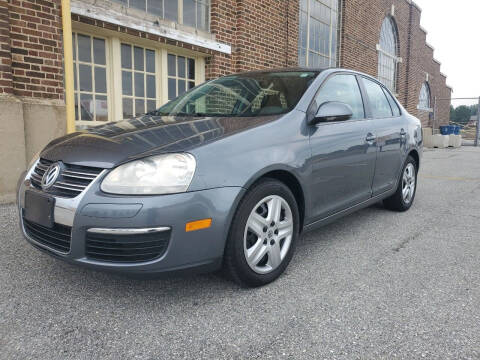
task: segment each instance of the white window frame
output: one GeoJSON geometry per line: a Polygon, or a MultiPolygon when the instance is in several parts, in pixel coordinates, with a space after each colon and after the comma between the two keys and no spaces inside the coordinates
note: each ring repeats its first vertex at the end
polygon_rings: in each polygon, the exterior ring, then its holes
{"type": "Polygon", "coordinates": [[[155,51],[155,60],[156,106],[157,108],[168,102],[168,74],[167,59],[168,53],[174,54],[178,56],[182,56],[195,59],[195,87],[205,81],[205,59],[206,55],[181,48],[165,45],[154,41],[115,32],[84,24],[74,22],[72,32],[105,40],[106,52],[108,121],[75,121],[76,126],[91,126],[115,122],[123,120],[123,107],[121,53],[121,44],[123,43],[155,51]]]}
{"type": "MultiPolygon", "coordinates": [[[[338,18],[339,14],[339,6],[337,3],[336,10],[333,4],[339,0],[331,0],[330,6],[326,5],[324,1],[314,0],[319,2],[326,6],[330,9],[330,23],[326,24],[322,19],[314,18],[316,20],[325,25],[329,26],[328,54],[313,50],[310,50],[310,22],[312,17],[311,10],[311,0],[306,0],[307,6],[306,13],[307,15],[307,21],[306,28],[307,32],[306,39],[306,51],[305,66],[309,67],[309,52],[313,52],[315,54],[323,57],[328,58],[329,64],[332,67],[336,66],[337,62],[338,54],[338,42],[339,40],[337,27],[333,26],[334,22],[334,13],[337,17],[336,26],[339,24],[338,18]],[[337,50],[335,53],[335,58],[332,57],[332,42],[334,33],[337,34],[336,44],[337,50]]],[[[306,12],[300,6],[300,13],[299,20],[300,22],[302,12],[306,12]]],[[[299,37],[299,49],[301,48],[300,44],[301,40],[299,37]]]]}
{"type": "MultiPolygon", "coordinates": [[[[77,120],[75,115],[75,124],[81,126],[92,126],[104,124],[112,121],[111,118],[111,114],[112,104],[109,99],[110,85],[109,62],[111,58],[110,49],[108,38],[92,33],[87,33],[80,31],[73,30],[72,32],[75,37],[74,46],[75,44],[75,55],[74,64],[76,77],[75,82],[78,86],[78,90],[74,89],[75,99],[80,105],[81,97],[81,93],[91,94],[94,99],[97,94],[95,91],[95,66],[103,67],[106,71],[106,93],[100,93],[100,96],[107,96],[107,121],[99,121],[95,118],[92,120],[77,120]],[[79,56],[78,47],[78,35],[84,35],[91,38],[91,62],[89,63],[77,60],[79,56]],[[80,79],[79,66],[82,64],[91,66],[92,70],[92,91],[80,91],[80,79]],[[101,39],[105,41],[105,65],[95,64],[94,60],[93,39],[96,38],[101,39]]],[[[77,110],[77,104],[75,106],[81,119],[81,110],[77,110]]],[[[96,109],[94,111],[94,115],[96,118],[96,109]]],[[[96,104],[94,100],[94,106],[96,107],[96,104]]]]}
{"type": "Polygon", "coordinates": [[[397,52],[398,52],[399,39],[398,30],[396,29],[394,20],[392,16],[388,16],[382,21],[381,32],[379,38],[379,43],[375,46],[378,54],[377,58],[378,64],[377,77],[380,82],[388,89],[397,96],[397,85],[398,67],[399,63],[402,63],[402,58],[398,56],[397,52]],[[385,21],[389,21],[392,28],[393,33],[395,42],[395,55],[389,52],[382,48],[380,42],[382,35],[383,26],[385,21]],[[390,85],[383,82],[380,75],[382,72],[381,56],[383,55],[392,60],[394,65],[393,74],[393,83],[391,88],[390,85]]]}
{"type": "MultiPolygon", "coordinates": [[[[211,0],[195,0],[195,26],[185,25],[199,30],[209,32],[210,30],[211,8],[211,0]],[[208,5],[208,10],[206,14],[207,18],[207,29],[198,28],[198,22],[197,24],[198,16],[198,3],[204,5],[208,5]]],[[[148,12],[148,2],[152,0],[147,0],[145,5],[146,10],[144,10],[129,6],[132,0],[126,0],[126,6],[121,1],[115,0],[111,0],[114,2],[133,10],[146,13],[152,16],[158,16],[155,14],[148,12]]],[[[183,0],[177,0],[177,19],[175,22],[179,24],[184,24],[183,0]]],[[[162,5],[162,19],[168,21],[175,21],[165,17],[165,1],[173,1],[171,0],[163,0],[162,5]]]]}
{"type": "Polygon", "coordinates": [[[422,84],[419,95],[419,102],[417,106],[417,110],[419,110],[429,112],[433,112],[433,108],[431,106],[431,90],[430,85],[427,80],[422,83],[422,84]],[[421,102],[424,88],[426,89],[426,93],[429,107],[422,106],[424,105],[421,102]]]}

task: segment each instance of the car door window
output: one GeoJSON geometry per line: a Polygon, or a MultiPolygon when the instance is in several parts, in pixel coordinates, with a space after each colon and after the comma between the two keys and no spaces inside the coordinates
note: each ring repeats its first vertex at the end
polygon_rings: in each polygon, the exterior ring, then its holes
{"type": "Polygon", "coordinates": [[[381,87],[381,86],[374,82],[365,78],[363,80],[366,92],[368,97],[373,118],[378,118],[393,117],[392,110],[386,96],[381,87]]]}
{"type": "Polygon", "coordinates": [[[399,107],[397,103],[394,99],[392,95],[384,88],[383,89],[384,91],[390,104],[391,108],[393,112],[393,116],[395,116],[396,117],[401,115],[401,112],[399,107]]]}
{"type": "Polygon", "coordinates": [[[328,79],[321,88],[315,99],[318,106],[326,102],[341,102],[349,105],[352,109],[353,115],[351,119],[356,120],[365,118],[364,108],[361,93],[355,76],[346,74],[339,75],[336,75],[328,79]]]}

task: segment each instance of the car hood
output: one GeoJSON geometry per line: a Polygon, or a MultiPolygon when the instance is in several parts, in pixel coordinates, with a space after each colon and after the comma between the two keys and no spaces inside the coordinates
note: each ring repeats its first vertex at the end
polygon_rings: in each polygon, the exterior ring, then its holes
{"type": "Polygon", "coordinates": [[[276,115],[256,117],[196,117],[150,116],[147,115],[133,119],[94,127],[53,140],[41,153],[41,157],[53,161],[62,161],[66,163],[87,166],[106,168],[111,168],[122,163],[147,156],[171,152],[184,152],[231,135],[257,127],[273,121],[281,117],[283,115],[276,115]]]}

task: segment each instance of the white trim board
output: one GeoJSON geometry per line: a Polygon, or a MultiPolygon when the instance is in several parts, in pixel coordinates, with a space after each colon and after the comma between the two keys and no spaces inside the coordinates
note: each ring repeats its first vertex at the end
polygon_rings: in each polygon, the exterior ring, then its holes
{"type": "Polygon", "coordinates": [[[113,9],[105,9],[97,5],[89,4],[79,1],[72,1],[71,6],[71,13],[114,24],[153,34],[177,41],[212,50],[227,54],[231,54],[231,45],[220,43],[214,40],[204,38],[194,34],[160,25],[157,26],[151,25],[146,22],[124,14],[113,9]]]}

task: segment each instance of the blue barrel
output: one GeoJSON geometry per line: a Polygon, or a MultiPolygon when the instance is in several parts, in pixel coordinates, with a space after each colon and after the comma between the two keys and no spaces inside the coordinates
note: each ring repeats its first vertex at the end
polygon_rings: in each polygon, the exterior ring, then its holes
{"type": "Polygon", "coordinates": [[[442,135],[449,135],[449,126],[440,126],[440,131],[442,135]]]}
{"type": "Polygon", "coordinates": [[[461,127],[462,126],[454,126],[454,134],[456,135],[460,135],[461,127]]]}

